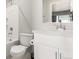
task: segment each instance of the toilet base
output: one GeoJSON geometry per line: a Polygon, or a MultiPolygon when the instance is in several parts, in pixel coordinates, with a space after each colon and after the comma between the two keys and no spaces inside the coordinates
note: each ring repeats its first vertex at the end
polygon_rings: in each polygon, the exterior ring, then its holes
{"type": "Polygon", "coordinates": [[[11,59],[31,59],[31,53],[27,52],[24,56],[18,57],[11,57],[11,59]]]}

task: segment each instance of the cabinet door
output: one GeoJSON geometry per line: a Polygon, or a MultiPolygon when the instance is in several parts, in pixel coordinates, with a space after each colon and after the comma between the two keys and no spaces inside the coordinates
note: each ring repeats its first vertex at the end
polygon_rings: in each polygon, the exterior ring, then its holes
{"type": "Polygon", "coordinates": [[[63,50],[64,49],[59,49],[59,59],[73,59],[71,54],[69,54],[71,53],[63,50]]]}
{"type": "Polygon", "coordinates": [[[58,49],[47,46],[47,45],[38,44],[34,46],[35,59],[58,59],[58,49]]]}
{"type": "Polygon", "coordinates": [[[59,54],[59,59],[74,59],[70,56],[66,56],[62,53],[59,54]]]}

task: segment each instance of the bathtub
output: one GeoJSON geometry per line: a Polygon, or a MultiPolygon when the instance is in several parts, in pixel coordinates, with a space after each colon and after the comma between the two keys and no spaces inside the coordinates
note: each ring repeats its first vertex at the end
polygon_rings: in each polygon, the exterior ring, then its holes
{"type": "Polygon", "coordinates": [[[9,40],[7,37],[6,42],[6,57],[7,59],[10,55],[10,50],[13,45],[17,45],[18,43],[18,39],[13,39],[9,40]]]}

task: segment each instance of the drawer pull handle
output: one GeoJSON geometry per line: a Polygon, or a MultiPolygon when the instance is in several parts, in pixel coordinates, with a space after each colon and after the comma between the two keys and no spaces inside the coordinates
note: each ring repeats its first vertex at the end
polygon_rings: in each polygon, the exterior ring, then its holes
{"type": "Polygon", "coordinates": [[[61,59],[62,56],[60,52],[60,59],[61,59]]]}
{"type": "Polygon", "coordinates": [[[57,51],[55,54],[55,58],[57,59],[57,51]]]}

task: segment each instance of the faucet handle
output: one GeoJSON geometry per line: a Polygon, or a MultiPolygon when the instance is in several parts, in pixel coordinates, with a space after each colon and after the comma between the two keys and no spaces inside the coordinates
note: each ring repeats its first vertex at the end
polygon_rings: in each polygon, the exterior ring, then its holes
{"type": "Polygon", "coordinates": [[[61,19],[59,19],[58,22],[61,23],[61,19]]]}
{"type": "Polygon", "coordinates": [[[63,29],[66,30],[66,26],[64,25],[63,29]]]}

